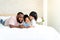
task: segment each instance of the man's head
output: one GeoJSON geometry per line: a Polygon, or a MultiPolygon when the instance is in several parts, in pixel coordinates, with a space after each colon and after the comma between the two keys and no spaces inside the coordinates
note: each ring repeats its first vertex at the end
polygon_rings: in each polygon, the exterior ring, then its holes
{"type": "Polygon", "coordinates": [[[22,23],[23,21],[24,14],[22,12],[18,12],[17,15],[16,19],[17,17],[17,22],[22,23]]]}

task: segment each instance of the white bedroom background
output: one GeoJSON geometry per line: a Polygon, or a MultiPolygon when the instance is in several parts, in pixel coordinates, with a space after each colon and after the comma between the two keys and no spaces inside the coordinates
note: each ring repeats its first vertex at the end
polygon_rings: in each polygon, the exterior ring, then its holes
{"type": "Polygon", "coordinates": [[[39,17],[42,17],[43,16],[45,20],[44,25],[52,26],[53,27],[59,31],[60,33],[60,0],[0,0],[0,16],[3,16],[8,15],[8,16],[12,15],[16,15],[17,12],[23,12],[24,14],[28,14],[32,11],[36,11],[37,12],[39,17]],[[47,4],[48,4],[48,5],[47,6],[47,4]],[[48,9],[48,10],[47,11],[47,9],[48,9]]]}
{"type": "Polygon", "coordinates": [[[4,15],[2,16],[7,15],[16,15],[16,13],[21,11],[22,12],[25,14],[27,14],[31,12],[32,11],[36,11],[37,12],[39,17],[42,17],[43,15],[43,0],[0,0],[0,15],[4,15]]]}
{"type": "Polygon", "coordinates": [[[47,6],[48,0],[43,0],[43,17],[45,21],[44,21],[43,25],[47,26],[47,6]]]}
{"type": "Polygon", "coordinates": [[[60,32],[60,0],[48,0],[48,25],[53,27],[54,28],[58,31],[60,32]]]}

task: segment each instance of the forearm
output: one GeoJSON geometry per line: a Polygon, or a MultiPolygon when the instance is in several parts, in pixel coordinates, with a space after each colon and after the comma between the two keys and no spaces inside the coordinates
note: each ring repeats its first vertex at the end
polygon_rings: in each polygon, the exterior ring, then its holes
{"type": "Polygon", "coordinates": [[[9,25],[11,29],[12,28],[19,28],[19,26],[9,25]]]}
{"type": "Polygon", "coordinates": [[[19,25],[19,28],[26,28],[22,25],[19,25]]]}
{"type": "Polygon", "coordinates": [[[28,28],[33,28],[33,26],[29,26],[28,28]]]}

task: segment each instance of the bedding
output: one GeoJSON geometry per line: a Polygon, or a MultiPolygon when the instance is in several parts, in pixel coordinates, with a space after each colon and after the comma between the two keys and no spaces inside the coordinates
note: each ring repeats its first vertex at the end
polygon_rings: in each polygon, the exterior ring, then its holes
{"type": "Polygon", "coordinates": [[[60,35],[54,28],[41,25],[36,25],[36,27],[34,28],[27,28],[29,29],[23,28],[24,29],[18,28],[8,28],[6,27],[5,29],[5,26],[2,25],[0,25],[0,36],[0,40],[60,40],[60,35]],[[2,26],[3,26],[3,28],[1,28],[2,26]]]}
{"type": "Polygon", "coordinates": [[[9,26],[5,26],[1,24],[0,25],[0,29],[3,28],[11,28],[9,26]]]}
{"type": "Polygon", "coordinates": [[[6,20],[7,19],[12,16],[0,16],[0,19],[6,20]]]}
{"type": "MultiPolygon", "coordinates": [[[[27,28],[29,29],[23,28],[24,29],[18,28],[9,28],[9,26],[3,26],[1,23],[0,26],[0,40],[60,40],[60,35],[54,28],[47,26],[40,25],[36,24],[37,25],[33,28],[27,28]]],[[[0,19],[1,17],[4,21],[5,20],[11,16],[0,16],[0,19]]]]}

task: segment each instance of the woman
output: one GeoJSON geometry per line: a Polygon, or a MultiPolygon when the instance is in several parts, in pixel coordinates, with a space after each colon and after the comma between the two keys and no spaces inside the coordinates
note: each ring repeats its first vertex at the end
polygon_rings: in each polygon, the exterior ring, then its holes
{"type": "Polygon", "coordinates": [[[31,22],[32,26],[35,27],[36,25],[37,17],[37,13],[33,11],[29,14],[29,15],[31,22]]]}

